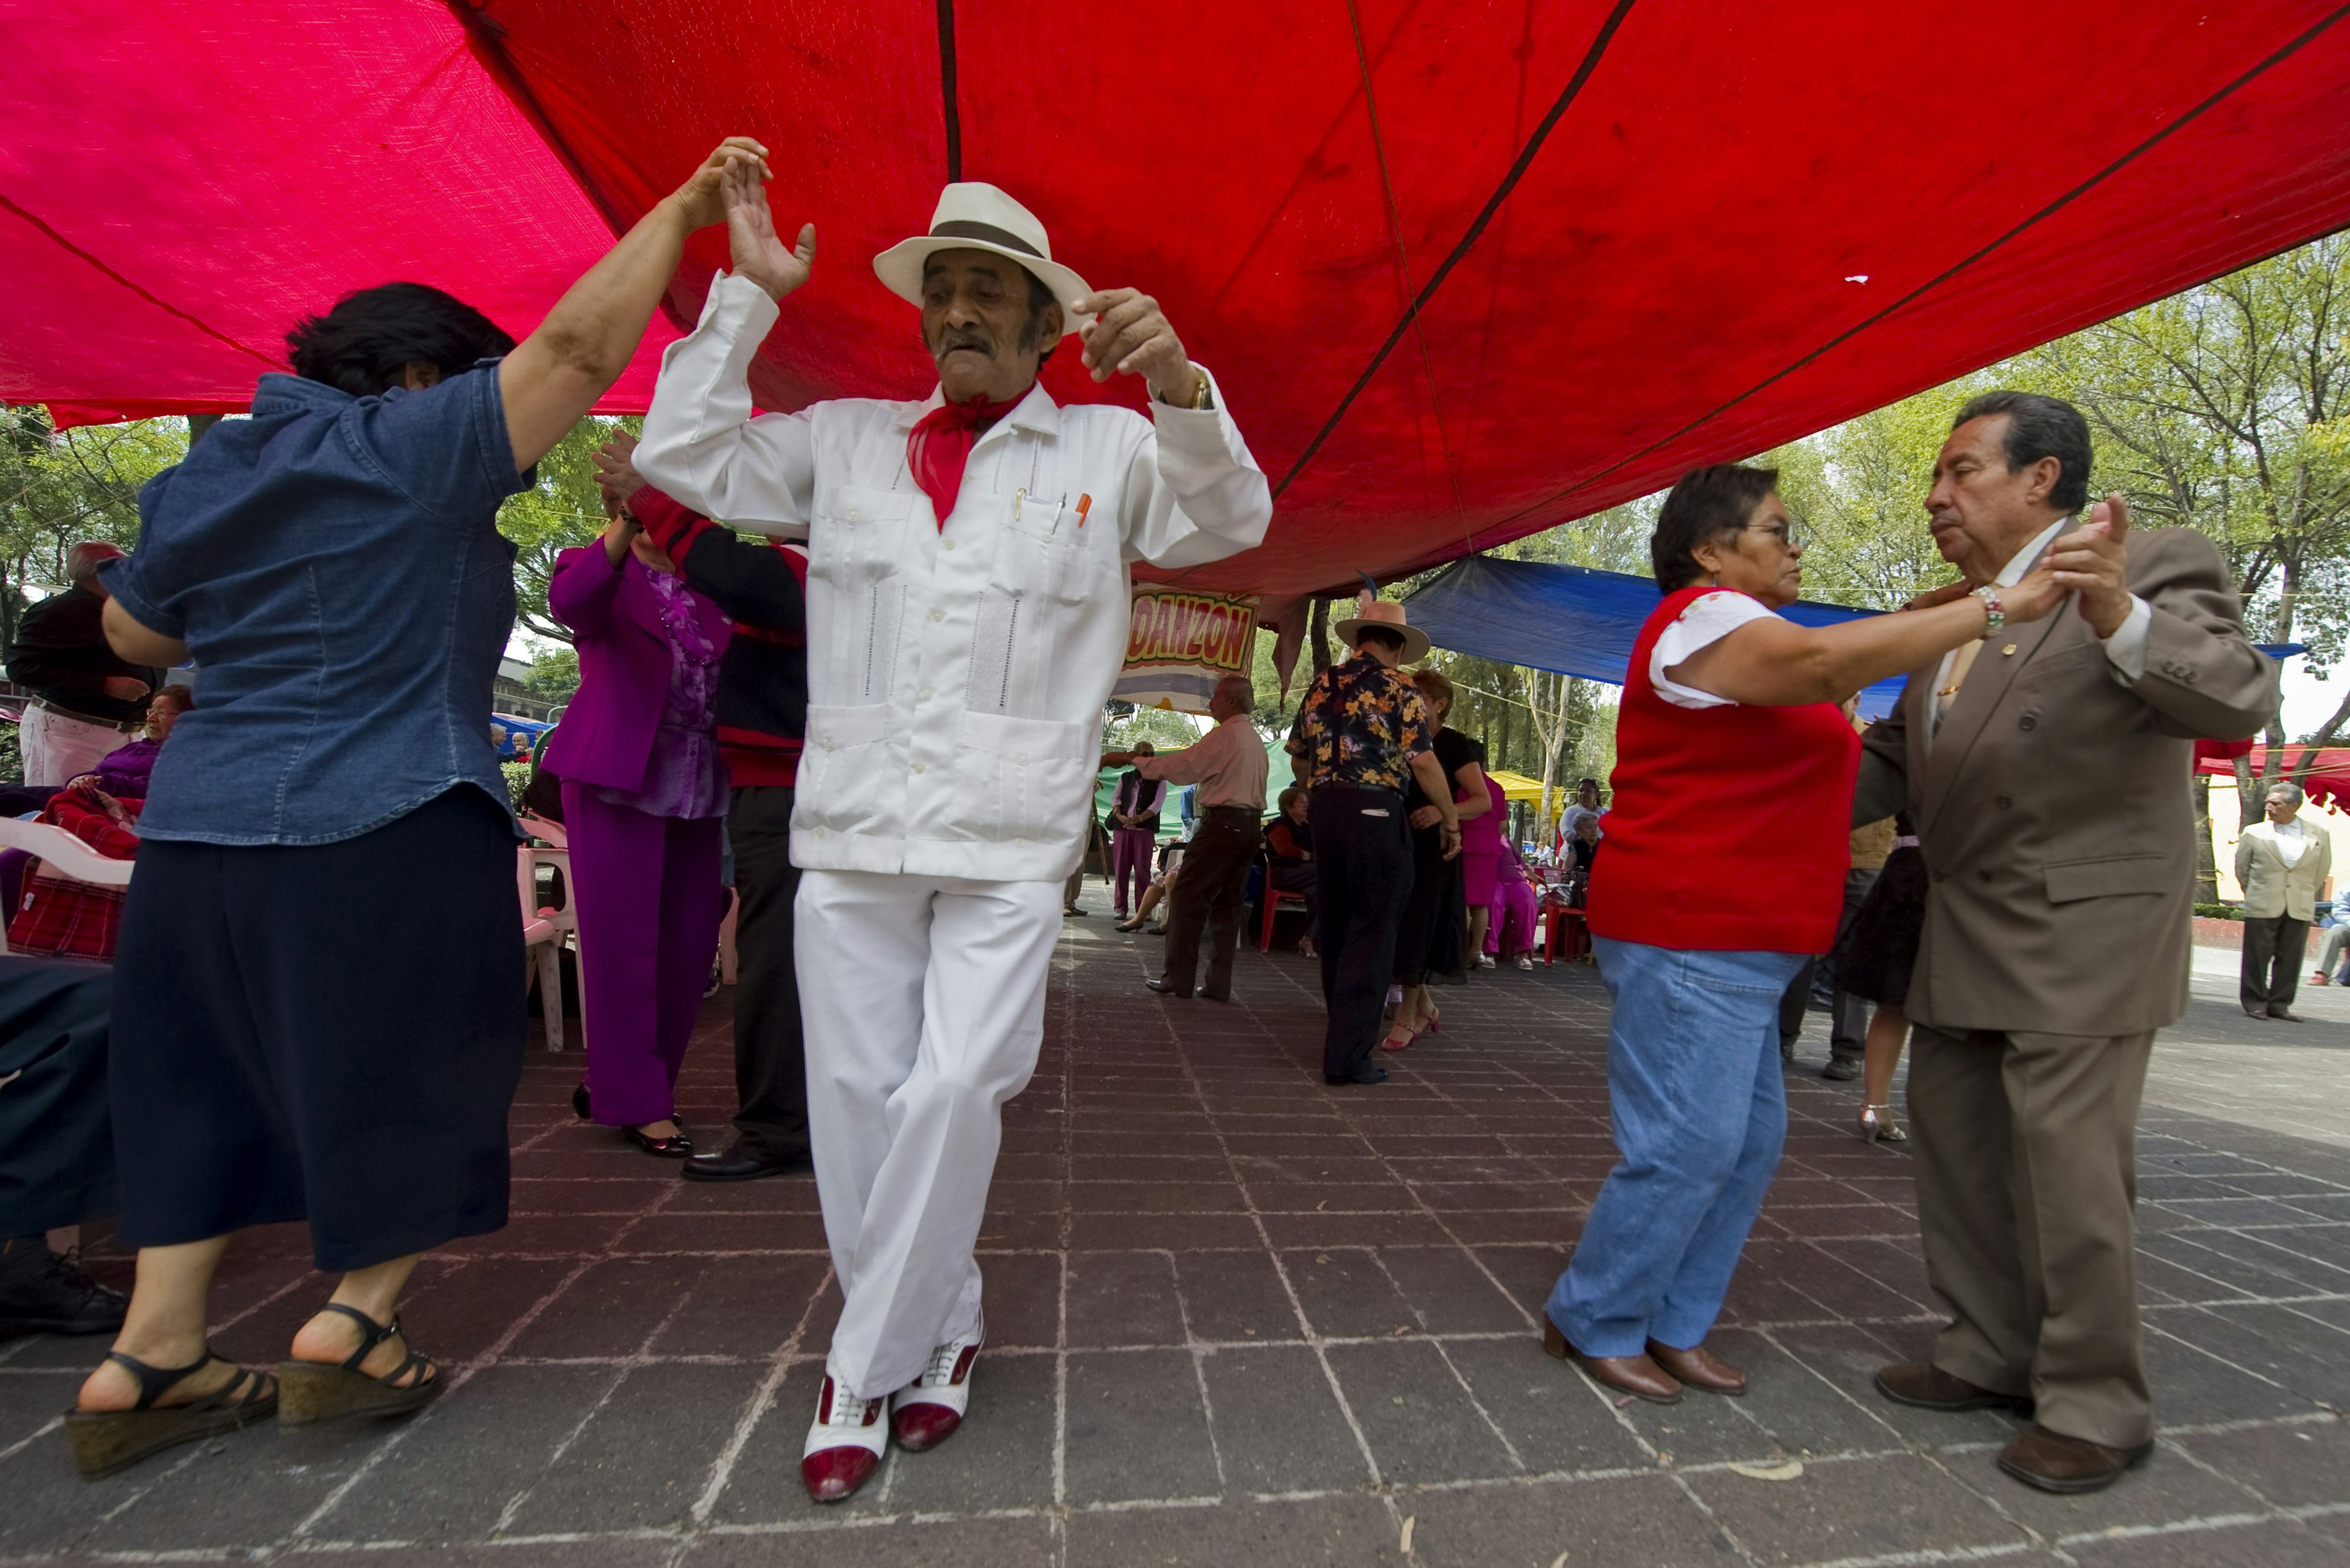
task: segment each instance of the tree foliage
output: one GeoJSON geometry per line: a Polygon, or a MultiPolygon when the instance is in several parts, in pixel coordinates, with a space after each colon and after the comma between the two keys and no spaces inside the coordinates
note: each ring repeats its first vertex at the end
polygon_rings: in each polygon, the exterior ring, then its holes
{"type": "Polygon", "coordinates": [[[139,534],[138,491],[150,478],[180,461],[188,448],[186,421],[173,418],[56,431],[39,406],[0,407],[0,644],[14,639],[17,617],[29,602],[65,584],[64,553],[76,541],[103,540],[130,550],[139,534]]]}
{"type": "Polygon", "coordinates": [[[515,546],[515,576],[519,628],[535,637],[567,646],[574,639],[570,631],[553,618],[546,603],[546,590],[560,552],[593,541],[607,524],[591,454],[619,429],[639,430],[641,420],[589,417],[581,421],[537,465],[536,484],[508,500],[500,510],[497,526],[515,546]]]}

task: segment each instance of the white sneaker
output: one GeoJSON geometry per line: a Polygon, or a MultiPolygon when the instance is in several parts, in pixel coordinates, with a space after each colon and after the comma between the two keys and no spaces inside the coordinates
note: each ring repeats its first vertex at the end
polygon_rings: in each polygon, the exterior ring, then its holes
{"type": "Polygon", "coordinates": [[[1522,955],[1517,961],[1517,968],[1523,971],[1532,971],[1534,967],[1530,956],[1522,955]]]}
{"type": "Polygon", "coordinates": [[[900,1447],[915,1453],[934,1448],[956,1431],[968,1408],[971,1376],[983,1340],[983,1324],[970,1334],[938,1345],[920,1376],[890,1397],[892,1434],[900,1447]]]}
{"type": "Polygon", "coordinates": [[[859,1400],[840,1394],[829,1371],[823,1383],[816,1412],[804,1445],[802,1477],[812,1500],[822,1503],[843,1501],[858,1490],[878,1466],[889,1441],[889,1428],[882,1418],[884,1399],[859,1400]]]}

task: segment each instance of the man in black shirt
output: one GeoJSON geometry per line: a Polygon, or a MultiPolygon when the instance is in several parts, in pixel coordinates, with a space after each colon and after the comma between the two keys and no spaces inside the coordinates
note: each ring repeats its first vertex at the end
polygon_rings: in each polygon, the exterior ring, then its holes
{"type": "Polygon", "coordinates": [[[10,679],[34,696],[19,728],[26,784],[61,787],[127,742],[144,723],[146,701],[164,680],[162,670],[130,664],[113,652],[100,625],[107,591],[97,576],[98,566],[123,552],[103,542],[85,541],[69,546],[65,560],[70,587],[26,609],[5,657],[10,679]]]}

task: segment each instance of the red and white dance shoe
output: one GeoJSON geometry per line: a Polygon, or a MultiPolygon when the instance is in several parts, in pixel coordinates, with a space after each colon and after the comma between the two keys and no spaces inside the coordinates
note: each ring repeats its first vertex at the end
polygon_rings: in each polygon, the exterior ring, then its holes
{"type": "Polygon", "coordinates": [[[899,1447],[917,1453],[936,1447],[957,1430],[968,1407],[971,1375],[983,1340],[983,1324],[968,1334],[938,1345],[920,1377],[890,1397],[892,1434],[899,1447]]]}
{"type": "Polygon", "coordinates": [[[854,1494],[877,1469],[888,1444],[889,1428],[883,1419],[884,1399],[858,1400],[840,1392],[829,1372],[823,1382],[816,1415],[806,1438],[801,1469],[810,1499],[819,1503],[843,1501],[854,1494]]]}

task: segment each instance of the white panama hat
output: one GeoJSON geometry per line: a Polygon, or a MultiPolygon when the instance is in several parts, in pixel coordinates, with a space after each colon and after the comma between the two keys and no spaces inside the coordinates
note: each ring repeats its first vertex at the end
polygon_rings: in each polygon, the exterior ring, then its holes
{"type": "Polygon", "coordinates": [[[1053,261],[1045,226],[1024,206],[992,183],[967,182],[945,185],[934,213],[929,234],[902,241],[874,257],[874,270],[884,286],[909,302],[920,306],[925,263],[933,253],[951,249],[980,249],[1007,257],[1044,282],[1064,309],[1064,335],[1079,330],[1083,323],[1076,303],[1093,292],[1084,279],[1071,269],[1053,261]]]}
{"type": "Polygon", "coordinates": [[[1424,630],[1409,626],[1403,604],[1373,598],[1367,592],[1358,595],[1357,615],[1336,622],[1334,628],[1342,644],[1351,649],[1356,646],[1361,628],[1377,626],[1396,633],[1405,640],[1397,662],[1403,664],[1414,663],[1429,652],[1432,644],[1424,630]]]}

